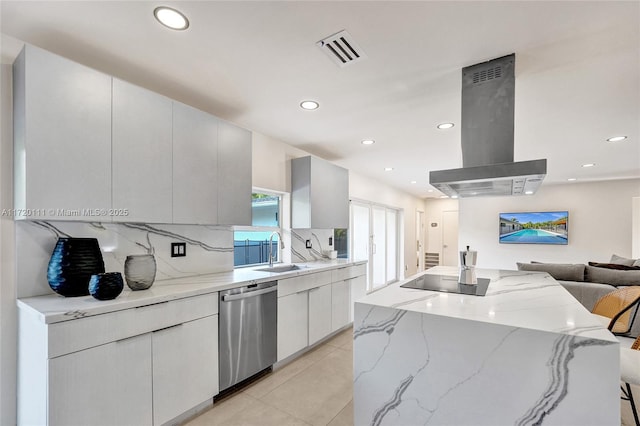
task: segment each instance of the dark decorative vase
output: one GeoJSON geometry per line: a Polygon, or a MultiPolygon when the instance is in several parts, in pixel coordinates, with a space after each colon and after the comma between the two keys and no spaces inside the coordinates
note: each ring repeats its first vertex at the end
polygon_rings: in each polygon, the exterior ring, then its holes
{"type": "Polygon", "coordinates": [[[93,275],[91,276],[88,288],[91,295],[98,300],[110,300],[114,299],[122,292],[124,285],[122,275],[118,272],[110,272],[108,273],[104,273],[93,275]]]}
{"type": "Polygon", "coordinates": [[[48,265],[47,278],[50,286],[56,293],[67,297],[84,296],[89,294],[89,281],[92,275],[105,272],[104,264],[97,238],[59,238],[53,251],[48,265]]]}

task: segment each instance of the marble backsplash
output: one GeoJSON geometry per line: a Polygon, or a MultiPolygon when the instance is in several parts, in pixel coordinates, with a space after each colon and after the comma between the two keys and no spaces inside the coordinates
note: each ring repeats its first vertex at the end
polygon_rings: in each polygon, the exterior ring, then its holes
{"type": "Polygon", "coordinates": [[[123,272],[126,256],[133,254],[144,254],[153,248],[157,266],[156,281],[205,273],[223,272],[233,270],[233,228],[228,226],[143,224],[135,223],[117,223],[46,221],[16,221],[16,274],[18,297],[27,297],[54,293],[47,283],[47,266],[58,237],[90,237],[97,238],[103,254],[106,272],[123,272]],[[183,257],[170,257],[171,242],[185,242],[187,255],[183,257]]]}
{"type": "Polygon", "coordinates": [[[326,259],[325,250],[333,250],[334,246],[329,244],[329,239],[334,237],[334,229],[293,229],[291,232],[291,260],[293,263],[300,262],[306,262],[326,259]],[[311,240],[312,245],[311,249],[306,248],[306,241],[311,240]]]}

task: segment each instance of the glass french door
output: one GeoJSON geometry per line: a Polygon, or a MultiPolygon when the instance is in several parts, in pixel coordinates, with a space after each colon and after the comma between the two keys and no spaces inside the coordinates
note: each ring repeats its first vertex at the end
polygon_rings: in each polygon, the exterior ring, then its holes
{"type": "Polygon", "coordinates": [[[352,256],[354,260],[368,260],[368,269],[367,290],[371,291],[398,280],[399,246],[398,228],[399,224],[399,211],[391,208],[366,202],[352,201],[351,208],[352,256]]]}

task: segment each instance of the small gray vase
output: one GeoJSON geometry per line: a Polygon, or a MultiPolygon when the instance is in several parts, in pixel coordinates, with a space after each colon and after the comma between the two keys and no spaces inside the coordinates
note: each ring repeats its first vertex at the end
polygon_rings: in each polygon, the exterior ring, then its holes
{"type": "Polygon", "coordinates": [[[132,290],[144,290],[150,288],[154,281],[156,273],[156,262],[153,254],[142,254],[140,255],[131,255],[127,256],[124,266],[125,279],[128,287],[132,290]]]}

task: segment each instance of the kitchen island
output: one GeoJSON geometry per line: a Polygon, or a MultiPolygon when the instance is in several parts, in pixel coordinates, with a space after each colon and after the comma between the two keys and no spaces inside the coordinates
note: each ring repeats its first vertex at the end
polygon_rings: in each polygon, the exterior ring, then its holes
{"type": "Polygon", "coordinates": [[[478,276],[491,279],[486,296],[478,296],[403,288],[399,286],[426,274],[446,275],[457,281],[457,268],[440,266],[375,292],[356,302],[354,322],[354,424],[359,425],[414,425],[418,424],[497,425],[620,425],[619,345],[615,337],[600,325],[582,305],[548,274],[513,271],[478,270],[478,276]]]}

